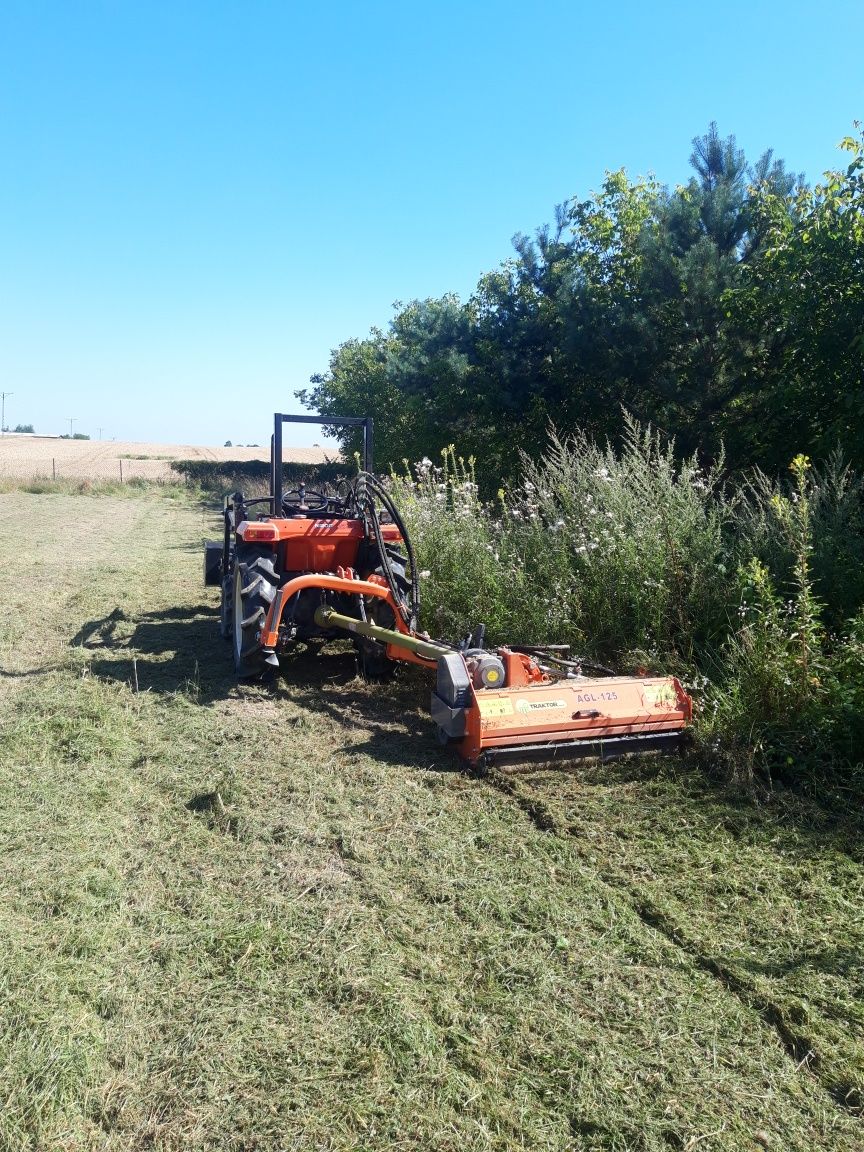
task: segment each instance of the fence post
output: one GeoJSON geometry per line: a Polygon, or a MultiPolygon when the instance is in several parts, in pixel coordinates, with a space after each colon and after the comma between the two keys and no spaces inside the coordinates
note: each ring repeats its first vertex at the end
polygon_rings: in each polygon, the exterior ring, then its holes
{"type": "Polygon", "coordinates": [[[52,458],[52,479],[56,481],[56,463],[54,458],[52,458]]]}
{"type": "Polygon", "coordinates": [[[123,477],[122,458],[119,459],[120,477],[120,482],[123,483],[123,477]]]}

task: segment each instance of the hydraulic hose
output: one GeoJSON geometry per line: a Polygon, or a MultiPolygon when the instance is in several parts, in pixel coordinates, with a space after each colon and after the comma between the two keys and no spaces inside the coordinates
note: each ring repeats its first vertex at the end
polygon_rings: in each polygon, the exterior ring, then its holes
{"type": "Polygon", "coordinates": [[[384,576],[406,626],[413,630],[417,628],[420,607],[419,580],[413,548],[407,528],[392,498],[381,483],[372,474],[361,471],[351,487],[349,498],[372,531],[379,551],[384,576]],[[400,533],[410,567],[411,591],[410,602],[406,606],[404,592],[399,588],[381,528],[378,504],[384,508],[400,533]]]}

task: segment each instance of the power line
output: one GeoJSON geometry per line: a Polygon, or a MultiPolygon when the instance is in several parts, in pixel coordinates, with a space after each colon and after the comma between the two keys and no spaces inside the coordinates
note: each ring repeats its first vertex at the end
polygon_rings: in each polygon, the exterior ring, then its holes
{"type": "Polygon", "coordinates": [[[13,392],[5,392],[0,393],[0,397],[2,397],[2,402],[0,402],[0,435],[5,435],[5,399],[9,396],[15,395],[13,392]]]}

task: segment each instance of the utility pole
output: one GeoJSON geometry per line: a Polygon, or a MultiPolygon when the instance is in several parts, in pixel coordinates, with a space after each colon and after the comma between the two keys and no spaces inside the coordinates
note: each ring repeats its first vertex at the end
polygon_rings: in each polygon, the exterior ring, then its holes
{"type": "Polygon", "coordinates": [[[103,428],[98,426],[97,430],[98,434],[98,438],[101,442],[102,436],[103,428]]]}
{"type": "Polygon", "coordinates": [[[13,392],[5,392],[0,393],[0,397],[2,397],[2,402],[0,402],[0,435],[5,435],[5,399],[9,396],[15,395],[13,392]]]}
{"type": "Polygon", "coordinates": [[[77,418],[68,418],[70,426],[70,440],[73,435],[73,423],[77,421],[77,418]]]}

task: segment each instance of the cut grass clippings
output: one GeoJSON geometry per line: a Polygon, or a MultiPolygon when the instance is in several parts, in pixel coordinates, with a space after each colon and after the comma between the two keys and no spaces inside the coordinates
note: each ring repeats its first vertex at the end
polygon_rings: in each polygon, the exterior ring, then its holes
{"type": "Polygon", "coordinates": [[[189,503],[144,491],[138,500],[26,494],[0,506],[4,568],[15,573],[0,606],[1,951],[0,956],[0,1147],[23,1149],[618,1149],[858,1149],[863,1137],[857,1105],[862,1066],[859,982],[861,866],[855,827],[824,827],[817,811],[788,805],[758,811],[731,800],[673,763],[648,762],[495,780],[468,777],[431,738],[418,680],[371,688],[353,679],[351,657],[334,651],[292,663],[274,689],[236,687],[216,625],[216,597],[202,586],[200,540],[213,529],[189,503]],[[814,1051],[801,1060],[777,1024],[781,1016],[814,1051]],[[20,539],[25,519],[43,530],[20,539]]]}

